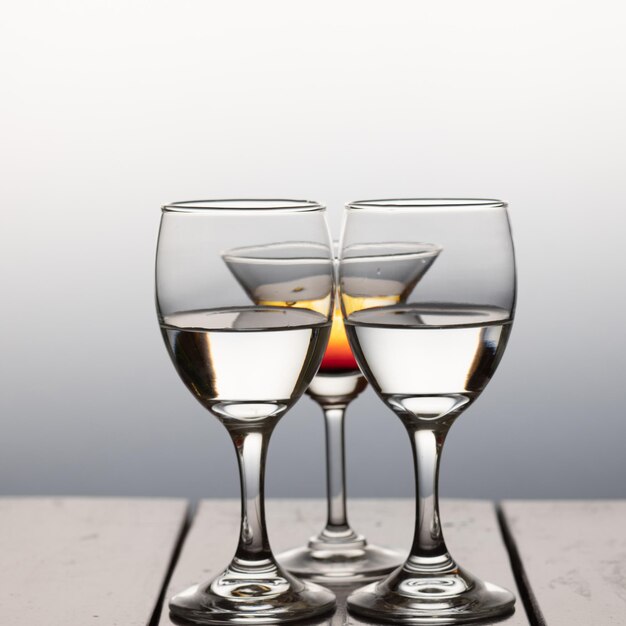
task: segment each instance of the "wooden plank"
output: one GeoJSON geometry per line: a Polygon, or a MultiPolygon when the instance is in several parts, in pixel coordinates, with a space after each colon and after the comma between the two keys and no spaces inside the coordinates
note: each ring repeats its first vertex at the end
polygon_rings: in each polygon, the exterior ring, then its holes
{"type": "Polygon", "coordinates": [[[626,625],[626,501],[506,501],[502,506],[504,521],[519,558],[537,610],[536,623],[553,626],[626,625]]]}
{"type": "MultiPolygon", "coordinates": [[[[517,594],[517,589],[492,503],[486,501],[444,500],[442,504],[442,515],[447,542],[452,553],[465,567],[477,575],[508,588],[517,594]]],[[[172,626],[168,615],[167,600],[172,595],[192,585],[217,575],[233,555],[236,545],[239,521],[239,502],[232,500],[207,500],[200,504],[170,582],[159,626],[172,626]]],[[[354,528],[366,535],[371,542],[407,549],[411,542],[414,519],[414,503],[408,499],[387,499],[383,500],[351,500],[349,504],[350,520],[354,528]]],[[[325,513],[325,502],[321,500],[270,500],[267,505],[268,527],[273,549],[277,552],[305,543],[310,536],[322,529],[325,513]]],[[[335,588],[339,603],[338,609],[333,616],[318,623],[336,626],[355,626],[368,623],[346,614],[345,598],[352,589],[335,588]]],[[[496,623],[502,626],[529,626],[523,606],[519,600],[515,614],[496,623]]]]}
{"type": "Polygon", "coordinates": [[[8,626],[89,626],[148,626],[157,605],[174,550],[187,516],[187,502],[180,500],[85,498],[0,498],[0,624],[8,626]]]}

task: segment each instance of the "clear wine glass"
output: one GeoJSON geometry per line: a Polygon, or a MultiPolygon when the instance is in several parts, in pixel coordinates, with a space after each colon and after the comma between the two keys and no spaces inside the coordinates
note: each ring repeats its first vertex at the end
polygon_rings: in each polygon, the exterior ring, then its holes
{"type": "Polygon", "coordinates": [[[353,592],[347,600],[350,611],[380,621],[398,624],[454,624],[490,618],[513,610],[514,594],[493,584],[484,582],[457,565],[447,550],[442,533],[438,505],[438,475],[440,456],[446,435],[454,420],[475,401],[491,378],[503,354],[512,326],[516,289],[514,251],[505,203],[497,200],[452,199],[400,199],[351,202],[347,207],[342,240],[339,279],[346,329],[352,349],[365,376],[386,405],[400,417],[410,436],[415,464],[416,484],[416,525],[412,548],[406,563],[383,580],[353,592]],[[363,245],[401,240],[435,245],[441,251],[425,276],[402,303],[366,308],[359,304],[361,297],[377,279],[377,265],[363,257],[363,245]]]}
{"type": "MultiPolygon", "coordinates": [[[[364,536],[354,531],[348,523],[346,506],[344,420],[347,405],[361,393],[367,384],[352,354],[345,331],[340,305],[336,301],[330,338],[318,373],[307,390],[308,395],[321,406],[325,421],[327,478],[327,521],[323,530],[309,540],[308,545],[292,549],[277,556],[282,566],[301,577],[325,584],[353,584],[377,579],[394,569],[402,562],[400,555],[393,550],[369,544],[364,536]]],[[[294,261],[295,243],[237,248],[226,252],[223,259],[254,303],[265,305],[317,308],[316,301],[303,299],[295,300],[292,288],[294,277],[299,272],[298,263],[294,261]],[[266,284],[267,272],[263,269],[269,265],[276,266],[275,272],[282,272],[284,278],[278,283],[266,284]],[[288,264],[284,263],[285,255],[293,260],[288,264]]],[[[439,251],[436,246],[398,243],[392,244],[363,246],[361,252],[371,261],[376,260],[378,270],[377,281],[368,285],[369,291],[358,301],[361,308],[403,301],[427,270],[439,251]]]]}
{"type": "MultiPolygon", "coordinates": [[[[264,467],[269,438],[278,421],[303,393],[319,367],[330,331],[335,287],[331,246],[323,207],[314,202],[287,200],[214,200],[176,203],[163,207],[156,262],[156,291],[158,315],[165,344],[180,377],[196,399],[223,423],[232,439],[238,458],[242,496],[240,536],[234,559],[216,579],[195,586],[173,597],[169,605],[172,616],[197,624],[265,624],[307,619],[334,609],[335,594],[313,583],[301,581],[279,567],[270,549],[264,514],[264,467]],[[292,242],[282,265],[298,267],[293,279],[294,296],[316,301],[315,308],[252,304],[223,261],[224,250],[239,245],[264,245],[278,241],[292,242]]],[[[263,267],[264,283],[280,285],[284,278],[278,266],[263,267]]]]}

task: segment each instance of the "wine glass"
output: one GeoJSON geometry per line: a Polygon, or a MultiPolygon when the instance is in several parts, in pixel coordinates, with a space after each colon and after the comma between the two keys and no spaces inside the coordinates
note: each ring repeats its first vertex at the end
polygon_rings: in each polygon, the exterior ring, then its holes
{"type": "MultiPolygon", "coordinates": [[[[335,289],[333,261],[324,208],[315,202],[290,200],[212,200],[174,203],[163,207],[156,259],[156,294],[158,315],[165,344],[180,377],[196,399],[225,426],[234,444],[239,465],[242,498],[240,536],[234,559],[216,579],[195,586],[173,597],[169,605],[172,616],[197,624],[265,624],[307,619],[334,609],[335,594],[313,583],[301,581],[279,567],[270,549],[264,514],[264,469],[269,438],[278,421],[305,391],[321,362],[330,331],[335,289]],[[301,293],[317,302],[316,308],[252,304],[223,263],[223,250],[238,245],[260,245],[284,241],[292,241],[291,252],[298,260],[297,284],[292,285],[296,301],[301,293]]],[[[264,266],[265,284],[278,284],[283,279],[276,266],[264,266]]],[[[287,267],[292,262],[289,256],[283,262],[287,267]]]]}
{"type": "Polygon", "coordinates": [[[438,475],[440,455],[448,430],[457,417],[474,402],[491,378],[503,354],[512,326],[516,288],[514,253],[506,205],[499,200],[451,199],[401,199],[351,202],[347,207],[342,240],[339,280],[347,334],[360,368],[378,395],[401,419],[410,436],[415,464],[416,484],[416,525],[412,548],[406,563],[383,580],[353,592],[347,600],[350,611],[373,619],[398,624],[453,624],[490,618],[513,610],[514,594],[493,584],[484,582],[457,565],[447,550],[442,533],[438,505],[438,475]],[[359,305],[359,298],[369,283],[376,280],[376,264],[364,261],[361,248],[372,242],[397,241],[401,239],[436,245],[440,250],[436,262],[403,303],[366,308],[359,305]]]}
{"type": "MultiPolygon", "coordinates": [[[[340,306],[336,300],[330,339],[319,370],[306,393],[321,406],[325,422],[327,479],[327,520],[324,529],[304,546],[279,554],[277,558],[282,566],[300,577],[327,584],[353,584],[377,579],[394,569],[402,562],[400,555],[393,550],[369,544],[363,536],[354,531],[348,523],[346,506],[344,421],[347,405],[365,389],[367,383],[360,371],[349,346],[340,306]]],[[[294,300],[292,286],[299,271],[294,249],[295,243],[237,248],[226,252],[223,259],[254,303],[262,305],[317,308],[317,303],[300,294],[301,300],[294,300]],[[267,274],[263,269],[269,265],[276,266],[276,271],[282,272],[283,279],[279,283],[266,284],[267,274]],[[286,255],[293,259],[289,266],[283,262],[286,255]]],[[[368,283],[368,291],[360,296],[359,307],[364,308],[403,301],[431,265],[440,250],[434,245],[393,243],[362,246],[359,252],[371,262],[376,262],[378,271],[375,281],[368,283]]]]}

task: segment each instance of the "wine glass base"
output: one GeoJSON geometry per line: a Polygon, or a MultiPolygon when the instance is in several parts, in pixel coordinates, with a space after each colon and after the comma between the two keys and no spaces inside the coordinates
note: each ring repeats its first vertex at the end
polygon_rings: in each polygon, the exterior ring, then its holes
{"type": "Polygon", "coordinates": [[[371,584],[352,593],[347,600],[348,609],[355,614],[378,621],[396,624],[463,624],[498,617],[513,611],[515,598],[511,592],[488,582],[484,582],[459,568],[456,572],[439,575],[431,574],[412,574],[403,568],[385,580],[371,584]]]}
{"type": "Polygon", "coordinates": [[[370,545],[364,542],[352,544],[319,545],[292,549],[277,556],[279,563],[287,570],[300,578],[327,585],[350,585],[370,582],[381,578],[401,565],[404,560],[403,556],[395,551],[386,548],[370,545]]]}
{"type": "Polygon", "coordinates": [[[335,597],[332,592],[313,583],[300,581],[274,567],[269,568],[265,576],[250,576],[245,572],[239,572],[230,568],[211,583],[193,586],[172,598],[169,604],[170,615],[181,623],[205,625],[216,624],[235,624],[248,625],[275,624],[299,620],[304,620],[333,611],[336,605],[335,597]]]}

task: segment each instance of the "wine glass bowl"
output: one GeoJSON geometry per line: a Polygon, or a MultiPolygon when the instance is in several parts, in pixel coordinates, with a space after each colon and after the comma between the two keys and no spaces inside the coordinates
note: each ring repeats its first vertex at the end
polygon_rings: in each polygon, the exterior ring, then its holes
{"type": "Polygon", "coordinates": [[[412,548],[405,563],[383,580],[351,593],[347,606],[354,613],[385,622],[413,624],[454,624],[491,618],[513,610],[515,599],[509,591],[485,582],[458,566],[446,549],[438,509],[438,476],[440,456],[446,435],[455,419],[474,402],[491,378],[503,354],[511,329],[515,304],[515,270],[514,255],[506,204],[498,200],[448,199],[403,199],[353,202],[347,206],[340,261],[339,282],[346,329],[352,350],[365,376],[384,403],[398,415],[410,435],[416,474],[416,525],[412,548]],[[362,305],[358,295],[374,290],[383,295],[383,288],[393,293],[391,281],[380,281],[378,264],[363,259],[359,249],[377,242],[384,248],[386,241],[393,241],[411,232],[417,240],[438,250],[436,256],[428,261],[428,270],[401,300],[383,302],[371,307],[362,305]]]}
{"type": "MultiPolygon", "coordinates": [[[[333,592],[311,583],[301,581],[279,567],[271,551],[265,523],[264,498],[264,468],[269,438],[278,421],[304,392],[319,366],[329,336],[335,286],[332,256],[323,207],[314,202],[285,200],[218,200],[177,203],[163,208],[156,263],[157,310],[163,338],[179,376],[195,398],[226,427],[234,445],[240,470],[242,513],[239,541],[233,560],[215,580],[193,586],[172,598],[169,605],[172,616],[197,624],[271,624],[308,619],[332,610],[336,604],[333,592]],[[278,235],[288,250],[281,267],[291,267],[292,289],[312,295],[315,305],[296,308],[272,304],[260,305],[253,303],[224,263],[224,250],[239,246],[263,246],[275,243],[278,235]]],[[[279,284],[286,280],[280,266],[263,267],[264,284],[279,284]]]]}

